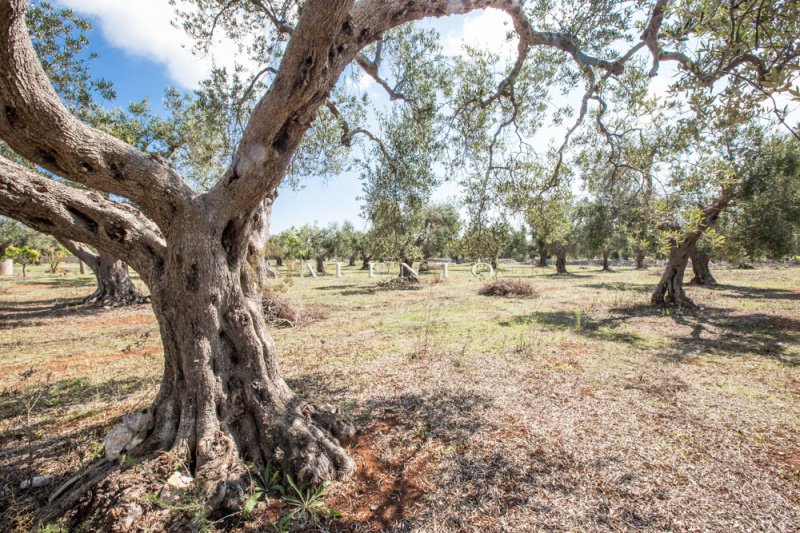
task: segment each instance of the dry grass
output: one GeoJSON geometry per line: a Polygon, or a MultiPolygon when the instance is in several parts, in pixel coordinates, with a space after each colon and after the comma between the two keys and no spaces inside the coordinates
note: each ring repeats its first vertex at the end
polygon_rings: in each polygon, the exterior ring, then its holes
{"type": "Polygon", "coordinates": [[[513,297],[524,298],[530,298],[536,295],[536,290],[528,281],[517,279],[499,279],[482,285],[478,290],[478,294],[485,296],[513,297]]]}
{"type": "MultiPolygon", "coordinates": [[[[309,399],[336,406],[356,419],[363,431],[351,451],[360,468],[356,480],[331,487],[326,501],[343,515],[325,526],[332,531],[530,531],[551,530],[798,531],[800,520],[800,269],[714,270],[720,287],[686,289],[699,309],[667,316],[646,305],[656,270],[602,272],[596,267],[573,267],[571,276],[554,276],[550,270],[527,267],[511,271],[504,265],[498,276],[533,282],[538,298],[489,300],[476,294],[480,283],[462,267],[453,267],[447,284],[419,284],[419,290],[387,291],[358,270],[346,269],[347,278],[298,279],[288,292],[302,307],[328,311],[327,316],[300,328],[274,329],[282,370],[293,389],[309,399]]],[[[31,475],[68,476],[97,456],[103,435],[126,412],[146,404],[154,397],[162,365],[157,326],[148,306],[104,311],[86,309],[75,303],[92,289],[92,279],[46,275],[37,270],[26,280],[0,280],[0,531],[28,530],[31,514],[53,487],[21,492],[18,482],[31,475]],[[28,419],[24,402],[44,390],[28,419]],[[23,381],[22,374],[32,366],[36,371],[23,381]]],[[[278,504],[272,499],[247,522],[215,523],[216,528],[267,531],[278,504]]],[[[142,524],[156,530],[167,527],[167,513],[142,524]]],[[[90,531],[107,523],[100,517],[85,517],[90,531]]],[[[129,493],[131,501],[145,498],[141,493],[129,493]]]]}

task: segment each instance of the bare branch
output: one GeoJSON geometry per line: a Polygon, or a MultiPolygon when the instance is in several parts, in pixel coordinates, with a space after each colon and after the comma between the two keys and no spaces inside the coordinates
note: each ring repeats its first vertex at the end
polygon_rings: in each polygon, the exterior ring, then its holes
{"type": "Polygon", "coordinates": [[[343,146],[350,147],[355,136],[358,135],[364,135],[377,144],[387,159],[390,159],[389,154],[381,140],[369,130],[360,127],[353,130],[341,114],[335,104],[330,100],[326,102],[326,106],[338,121],[343,132],[341,140],[343,146]]]}
{"type": "MultiPolygon", "coordinates": [[[[410,102],[411,100],[406,96],[398,92],[387,83],[379,74],[379,65],[377,61],[369,60],[364,54],[360,53],[355,56],[356,63],[377,83],[386,91],[392,101],[399,100],[410,102]]],[[[379,60],[381,58],[376,55],[379,60]]]]}

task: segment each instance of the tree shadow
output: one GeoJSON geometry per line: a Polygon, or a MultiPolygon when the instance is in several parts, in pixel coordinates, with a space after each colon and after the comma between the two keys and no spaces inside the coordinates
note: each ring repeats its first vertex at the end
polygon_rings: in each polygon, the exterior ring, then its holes
{"type": "Polygon", "coordinates": [[[708,286],[693,286],[705,288],[716,291],[723,291],[729,294],[725,295],[734,298],[761,299],[794,300],[800,300],[800,291],[796,291],[784,289],[761,288],[720,284],[708,286]]]}
{"type": "Polygon", "coordinates": [[[556,273],[546,274],[540,277],[550,277],[558,279],[583,278],[590,278],[594,277],[594,274],[585,274],[572,272],[571,270],[566,273],[556,273]]]}
{"type": "MultiPolygon", "coordinates": [[[[49,409],[73,407],[89,400],[108,402],[122,396],[126,396],[143,388],[143,380],[139,378],[116,379],[96,384],[89,384],[85,378],[76,378],[60,380],[46,385],[38,383],[34,386],[43,392],[31,414],[38,414],[49,409]]],[[[16,389],[5,389],[0,392],[0,419],[8,419],[25,414],[25,409],[19,397],[26,392],[16,389]]]]}
{"type": "Polygon", "coordinates": [[[25,511],[22,516],[32,509],[42,509],[47,506],[49,496],[66,480],[99,466],[96,460],[101,449],[97,445],[120,420],[118,416],[107,416],[87,423],[87,418],[94,418],[106,412],[110,406],[139,391],[145,391],[151,385],[143,378],[127,378],[91,385],[80,379],[61,380],[46,386],[42,384],[3,390],[0,394],[0,418],[8,422],[0,437],[0,530],[16,530],[20,505],[25,511]],[[52,476],[51,480],[41,487],[25,490],[20,488],[21,482],[33,476],[52,476]],[[31,412],[37,419],[31,423],[26,423],[27,399],[42,393],[31,412]],[[96,402],[91,409],[66,412],[65,408],[78,406],[89,400],[96,402]]]}
{"type": "Polygon", "coordinates": [[[617,290],[643,292],[648,293],[653,290],[653,285],[645,285],[628,282],[620,282],[610,282],[588,283],[581,284],[578,286],[594,289],[612,290],[613,289],[617,290]]]}
{"type": "Polygon", "coordinates": [[[429,488],[426,483],[437,468],[430,450],[449,443],[463,443],[481,428],[480,416],[474,416],[475,410],[491,408],[492,400],[481,395],[470,393],[446,393],[427,396],[415,394],[372,398],[360,403],[356,409],[359,413],[360,426],[359,435],[349,451],[357,464],[356,477],[343,489],[347,493],[332,496],[331,506],[340,510],[349,504],[351,512],[331,523],[332,531],[394,530],[408,518],[409,511],[418,509],[425,501],[425,495],[429,488]]]}
{"type": "Polygon", "coordinates": [[[504,327],[540,325],[546,329],[565,331],[573,331],[577,334],[600,340],[619,342],[634,345],[638,345],[645,341],[643,336],[631,331],[617,331],[623,324],[613,318],[598,319],[580,311],[569,312],[565,311],[541,311],[530,314],[515,316],[509,320],[501,321],[497,324],[504,327]]]}
{"type": "Polygon", "coordinates": [[[341,284],[337,285],[330,285],[315,287],[312,289],[317,290],[327,291],[330,290],[337,290],[346,289],[350,288],[350,285],[344,284],[341,284]]]}
{"type": "Polygon", "coordinates": [[[773,359],[789,366],[800,366],[800,357],[791,353],[790,348],[800,343],[800,319],[762,313],[742,313],[728,308],[714,307],[665,311],[646,304],[611,308],[607,315],[600,318],[579,312],[555,311],[518,315],[508,320],[502,321],[498,324],[505,327],[540,325],[545,328],[566,331],[596,339],[625,343],[634,346],[639,346],[646,342],[647,333],[638,329],[648,327],[633,320],[639,318],[660,318],[691,329],[689,335],[682,335],[676,330],[664,336],[665,346],[658,351],[659,357],[673,361],[682,361],[691,356],[703,355],[744,356],[752,354],[773,359]]]}
{"type": "Polygon", "coordinates": [[[50,301],[26,301],[4,302],[0,305],[0,329],[8,329],[27,325],[36,320],[69,317],[75,318],[93,316],[102,313],[106,309],[82,303],[84,298],[74,298],[56,302],[50,301]]]}

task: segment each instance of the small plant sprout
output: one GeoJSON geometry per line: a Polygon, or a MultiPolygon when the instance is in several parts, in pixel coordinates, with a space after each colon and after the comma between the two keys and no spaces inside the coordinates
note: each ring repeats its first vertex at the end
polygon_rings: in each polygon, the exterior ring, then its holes
{"type": "Polygon", "coordinates": [[[274,469],[270,460],[261,473],[256,473],[255,478],[256,488],[246,502],[242,513],[245,518],[249,517],[258,502],[266,498],[271,494],[276,494],[285,495],[285,489],[279,482],[281,473],[279,469],[274,469]]]}

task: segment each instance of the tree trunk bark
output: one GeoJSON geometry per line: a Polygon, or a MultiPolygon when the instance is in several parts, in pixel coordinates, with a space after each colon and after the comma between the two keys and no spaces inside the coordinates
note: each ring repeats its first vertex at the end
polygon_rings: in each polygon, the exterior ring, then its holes
{"type": "Polygon", "coordinates": [[[245,216],[230,221],[223,230],[204,228],[202,217],[183,215],[181,235],[175,235],[167,251],[163,275],[151,284],[152,304],[159,323],[165,354],[165,371],[159,392],[151,408],[154,419],[152,428],[138,451],[170,450],[188,461],[200,492],[210,507],[241,510],[250,482],[249,463],[262,466],[270,461],[300,483],[314,483],[347,477],[355,471],[355,465],[338,440],[353,437],[353,428],[305,403],[291,391],[279,373],[274,342],[268,332],[262,311],[261,294],[253,271],[248,264],[246,236],[249,222],[245,216]]]}
{"type": "Polygon", "coordinates": [[[556,256],[556,274],[567,274],[566,263],[566,259],[568,248],[560,242],[556,242],[553,246],[553,250],[556,256]]]}
{"type": "Polygon", "coordinates": [[[539,248],[539,259],[538,266],[541,267],[546,267],[548,266],[547,261],[547,253],[546,249],[539,248]]]}
{"type": "Polygon", "coordinates": [[[369,270],[369,263],[371,259],[371,256],[366,255],[362,255],[362,265],[361,270],[369,270]]]}
{"type": "Polygon", "coordinates": [[[684,273],[691,253],[699,236],[685,239],[681,243],[672,249],[665,271],[651,298],[653,304],[662,306],[691,307],[695,304],[686,296],[683,286],[684,273]]]}
{"type": "Polygon", "coordinates": [[[643,252],[636,252],[636,269],[639,270],[644,269],[644,265],[645,255],[643,252]]]}
{"type": "Polygon", "coordinates": [[[659,283],[651,296],[651,301],[654,305],[663,306],[692,307],[693,303],[685,294],[683,287],[683,279],[686,267],[690,256],[695,252],[696,244],[706,229],[714,225],[723,209],[728,205],[733,197],[734,189],[726,186],[722,191],[722,195],[703,211],[702,219],[695,230],[687,232],[681,243],[676,243],[670,253],[670,257],[664,273],[659,283]]]}
{"type": "Polygon", "coordinates": [[[354,267],[356,264],[356,258],[355,256],[351,256],[349,259],[348,264],[349,267],[354,267]]]}
{"type": "Polygon", "coordinates": [[[99,253],[98,268],[95,272],[97,283],[97,290],[83,301],[105,307],[115,307],[145,303],[150,299],[138,291],[130,277],[127,264],[107,254],[99,253]]]}
{"type": "Polygon", "coordinates": [[[557,253],[556,268],[557,274],[567,274],[566,263],[566,251],[561,251],[557,253]]]}
{"type": "Polygon", "coordinates": [[[694,276],[690,282],[692,285],[705,285],[703,286],[714,285],[717,283],[710,271],[709,264],[709,255],[704,251],[699,251],[695,245],[691,258],[694,276]]]}
{"type": "Polygon", "coordinates": [[[275,258],[276,262],[276,265],[280,267],[284,266],[283,259],[283,257],[277,257],[275,258]]]}
{"type": "Polygon", "coordinates": [[[609,262],[609,257],[610,253],[609,251],[603,250],[603,266],[602,270],[605,271],[610,271],[609,262]]]}
{"type": "Polygon", "coordinates": [[[325,273],[324,256],[318,256],[316,259],[316,269],[317,273],[325,273]]]}
{"type": "Polygon", "coordinates": [[[128,266],[123,262],[105,253],[94,254],[82,244],[64,239],[57,240],[83,263],[87,264],[96,276],[97,288],[93,293],[84,299],[84,303],[88,303],[103,307],[118,307],[149,302],[149,297],[144,295],[137,290],[129,275],[128,266]]]}

